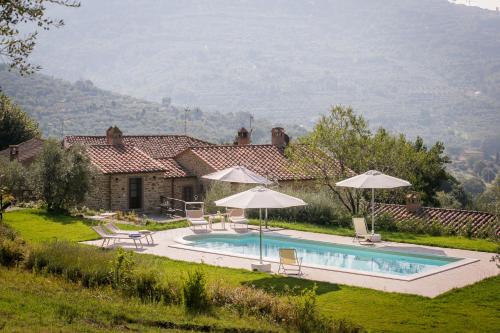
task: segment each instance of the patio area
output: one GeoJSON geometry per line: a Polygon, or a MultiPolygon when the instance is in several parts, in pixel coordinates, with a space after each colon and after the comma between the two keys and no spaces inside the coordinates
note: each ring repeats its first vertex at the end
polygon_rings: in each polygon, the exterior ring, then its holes
{"type": "MultiPolygon", "coordinates": [[[[470,259],[460,266],[410,281],[398,280],[386,277],[368,275],[359,273],[309,267],[304,266],[302,278],[311,280],[342,284],[368,288],[390,292],[395,292],[419,295],[429,297],[435,297],[454,288],[459,288],[498,274],[498,269],[494,262],[490,261],[492,253],[433,247],[410,244],[389,242],[380,242],[371,247],[386,249],[401,252],[442,255],[470,259]]],[[[167,257],[171,259],[202,263],[211,265],[250,270],[251,264],[257,260],[239,255],[230,255],[218,253],[205,249],[194,248],[181,243],[182,238],[188,235],[206,233],[205,228],[194,231],[190,228],[182,228],[157,232],[154,236],[155,245],[147,245],[136,251],[133,242],[116,243],[115,246],[120,246],[140,253],[144,253],[167,257]]],[[[328,242],[338,244],[364,246],[353,244],[351,237],[346,237],[290,230],[275,230],[264,233],[270,233],[289,236],[300,239],[328,242]]],[[[220,224],[214,224],[211,233],[224,234],[236,234],[244,231],[237,231],[228,228],[222,229],[220,224]]],[[[278,271],[278,262],[271,262],[273,274],[278,271]]],[[[100,246],[101,240],[84,242],[88,244],[100,246]]],[[[248,232],[257,232],[253,230],[248,232]]]]}

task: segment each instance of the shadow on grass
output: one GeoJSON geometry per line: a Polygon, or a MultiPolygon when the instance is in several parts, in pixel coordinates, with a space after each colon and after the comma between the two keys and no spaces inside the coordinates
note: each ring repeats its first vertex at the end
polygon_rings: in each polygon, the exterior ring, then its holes
{"type": "Polygon", "coordinates": [[[64,225],[72,224],[80,222],[88,226],[98,225],[98,222],[87,219],[74,217],[67,215],[63,213],[43,211],[31,211],[30,214],[35,215],[43,219],[47,219],[51,221],[57,223],[64,225]]]}
{"type": "Polygon", "coordinates": [[[242,282],[243,285],[250,286],[272,293],[279,294],[300,294],[301,291],[305,289],[312,289],[316,284],[316,294],[319,295],[340,290],[337,284],[333,284],[322,282],[307,280],[293,277],[281,276],[271,276],[255,280],[242,282]]]}

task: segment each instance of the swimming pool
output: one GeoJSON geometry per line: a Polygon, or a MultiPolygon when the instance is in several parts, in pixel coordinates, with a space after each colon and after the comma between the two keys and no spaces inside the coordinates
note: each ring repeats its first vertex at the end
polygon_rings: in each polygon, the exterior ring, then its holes
{"type": "MultiPolygon", "coordinates": [[[[404,280],[408,280],[433,273],[460,262],[463,259],[445,256],[398,252],[384,249],[345,245],[309,240],[299,239],[281,235],[272,235],[266,234],[263,239],[263,257],[269,261],[279,261],[278,248],[296,248],[299,257],[302,257],[304,266],[369,273],[369,275],[381,275],[391,277],[399,277],[404,280]]],[[[218,253],[254,258],[259,257],[259,235],[254,233],[237,235],[231,234],[212,234],[190,235],[183,238],[185,244],[191,247],[218,253]]]]}

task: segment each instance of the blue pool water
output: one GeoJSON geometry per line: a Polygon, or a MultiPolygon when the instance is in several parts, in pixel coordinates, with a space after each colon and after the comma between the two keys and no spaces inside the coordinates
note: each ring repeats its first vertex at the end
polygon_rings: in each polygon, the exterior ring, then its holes
{"type": "MultiPolygon", "coordinates": [[[[425,272],[431,269],[458,261],[461,259],[444,256],[404,253],[372,248],[336,244],[316,241],[304,240],[283,236],[274,236],[266,234],[263,238],[263,257],[279,261],[278,248],[296,248],[299,257],[303,258],[303,265],[316,265],[378,273],[405,276],[425,272]]],[[[255,234],[235,235],[227,235],[206,234],[202,235],[191,235],[183,238],[188,241],[189,245],[206,249],[247,256],[259,256],[259,236],[255,234]]]]}

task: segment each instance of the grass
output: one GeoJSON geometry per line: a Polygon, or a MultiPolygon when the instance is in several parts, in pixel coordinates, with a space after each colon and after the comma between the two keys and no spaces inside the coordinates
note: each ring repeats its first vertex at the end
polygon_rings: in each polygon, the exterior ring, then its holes
{"type": "Polygon", "coordinates": [[[118,293],[106,288],[97,288],[87,289],[52,276],[46,277],[25,272],[14,269],[10,270],[0,267],[0,331],[5,332],[99,332],[122,331],[155,332],[217,331],[236,331],[251,327],[253,332],[259,332],[280,331],[277,327],[266,322],[252,317],[236,315],[230,311],[219,309],[223,315],[199,315],[193,316],[185,312],[181,306],[168,306],[160,304],[143,304],[137,300],[122,296],[118,293]]]}
{"type": "MultiPolygon", "coordinates": [[[[459,236],[434,236],[422,234],[414,234],[399,232],[376,231],[381,234],[383,240],[390,241],[415,244],[467,250],[490,252],[496,252],[499,246],[497,242],[486,239],[470,238],[459,236]]],[[[310,232],[346,236],[352,237],[355,232],[349,228],[342,228],[335,226],[331,226],[315,225],[310,223],[296,222],[288,222],[272,220],[268,222],[270,226],[288,229],[310,232]]],[[[256,226],[259,222],[254,220],[250,222],[256,226]]]]}
{"type": "Polygon", "coordinates": [[[72,241],[76,242],[97,239],[100,237],[89,227],[94,223],[88,220],[57,214],[51,214],[39,209],[22,209],[4,213],[4,222],[8,224],[14,229],[20,233],[24,239],[30,242],[42,242],[56,239],[72,241]]]}
{"type": "MultiPolygon", "coordinates": [[[[386,292],[356,287],[319,282],[247,271],[172,260],[166,258],[149,255],[140,255],[150,260],[150,265],[158,267],[165,276],[173,278],[183,276],[194,269],[200,267],[205,271],[209,280],[221,281],[233,285],[251,285],[278,294],[287,286],[302,289],[317,284],[318,302],[322,313],[330,317],[338,319],[347,318],[373,332],[420,332],[426,330],[437,332],[493,332],[498,331],[498,319],[500,315],[500,276],[487,279],[473,285],[446,293],[433,299],[418,296],[386,292]]],[[[27,239],[50,239],[56,236],[61,238],[68,233],[66,228],[72,228],[73,223],[62,224],[54,221],[50,221],[51,217],[36,211],[18,211],[5,214],[5,221],[15,227],[27,239]],[[49,220],[41,220],[51,224],[59,224],[60,228],[54,228],[51,237],[47,236],[47,231],[39,226],[40,222],[30,224],[30,220],[36,220],[43,216],[49,220]],[[25,220],[19,223],[19,215],[23,215],[25,220]],[[19,229],[20,224],[25,227],[19,229]]],[[[279,225],[277,221],[271,223],[276,226],[290,226],[299,230],[348,235],[352,232],[348,229],[330,228],[301,223],[279,225]]],[[[31,302],[33,307],[42,307],[37,302],[44,305],[45,298],[38,295],[34,288],[28,288],[25,295],[16,302],[31,302]]],[[[0,318],[9,318],[3,304],[3,281],[0,280],[0,318]]],[[[120,316],[139,316],[142,310],[135,310],[125,304],[120,316]]],[[[480,240],[463,239],[464,243],[469,249],[480,240]]],[[[109,299],[109,303],[124,304],[114,300],[113,295],[104,294],[103,299],[109,299]]],[[[77,312],[96,311],[92,308],[100,309],[94,302],[92,307],[77,312]]],[[[433,237],[422,235],[422,239],[418,236],[413,236],[422,241],[433,237]]],[[[439,240],[456,238],[454,237],[434,237],[439,240]]],[[[68,300],[60,299],[61,304],[68,304],[68,300]]],[[[153,319],[158,310],[151,310],[153,319]]],[[[90,229],[84,222],[82,228],[90,229]]],[[[394,232],[392,237],[398,236],[394,232]]],[[[55,298],[54,305],[58,302],[55,298]]]]}
{"type": "Polygon", "coordinates": [[[144,225],[139,225],[127,223],[123,223],[117,222],[115,223],[120,229],[125,230],[139,230],[146,229],[152,231],[159,231],[172,229],[179,228],[189,227],[189,223],[185,220],[174,222],[169,223],[165,223],[149,222],[144,225]]]}

